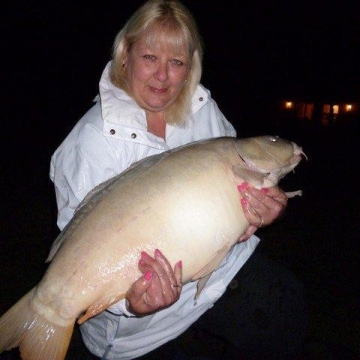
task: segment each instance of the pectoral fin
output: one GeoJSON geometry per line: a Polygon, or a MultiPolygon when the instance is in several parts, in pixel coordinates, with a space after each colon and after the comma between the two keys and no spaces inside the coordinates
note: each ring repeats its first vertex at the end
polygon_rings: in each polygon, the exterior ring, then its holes
{"type": "Polygon", "coordinates": [[[287,197],[288,198],[292,198],[296,196],[302,196],[302,191],[300,190],[296,190],[298,191],[286,192],[285,193],[287,197]]]}
{"type": "Polygon", "coordinates": [[[195,274],[192,279],[193,281],[198,280],[197,291],[196,296],[195,294],[195,299],[198,298],[198,297],[205,286],[213,271],[217,269],[226,255],[229,251],[231,246],[229,245],[231,244],[225,244],[220,250],[219,249],[210,261],[209,261],[207,265],[195,274]]]}
{"type": "Polygon", "coordinates": [[[195,301],[198,298],[201,292],[205,286],[208,280],[212,274],[213,273],[211,273],[206,276],[200,279],[197,284],[197,291],[195,297],[195,301]]]}
{"type": "Polygon", "coordinates": [[[263,173],[252,170],[239,165],[240,166],[233,166],[233,170],[235,174],[246,182],[250,183],[253,186],[257,188],[261,188],[263,186],[264,180],[269,174],[270,173],[263,173]]]}

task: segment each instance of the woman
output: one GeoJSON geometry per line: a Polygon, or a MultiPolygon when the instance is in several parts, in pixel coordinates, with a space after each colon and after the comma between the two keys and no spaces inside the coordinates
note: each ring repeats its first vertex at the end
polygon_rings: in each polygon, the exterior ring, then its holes
{"type": "MultiPolygon", "coordinates": [[[[50,175],[55,185],[58,209],[58,226],[62,230],[72,217],[75,209],[88,192],[98,184],[123,171],[136,161],[197,140],[221,136],[236,136],[233,126],[226,120],[207,90],[199,84],[202,71],[202,51],[201,40],[193,17],[183,5],[176,1],[150,0],[137,10],[117,36],[114,44],[113,59],[107,65],[102,75],[99,88],[100,92],[95,104],[76,125],[52,157],[50,175]]],[[[84,323],[81,328],[83,340],[92,353],[99,357],[114,359],[130,359],[147,353],[182,333],[216,302],[225,291],[228,284],[251,255],[259,241],[257,237],[251,236],[258,227],[269,224],[281,214],[286,205],[287,198],[279,188],[256,190],[244,184],[239,189],[245,214],[251,226],[210,279],[196,304],[193,298],[195,283],[188,283],[183,288],[173,285],[181,283],[181,260],[172,268],[159,249],[153,254],[142,253],[138,266],[144,275],[134,283],[126,296],[126,300],[112,306],[106,311],[84,323]]]]}

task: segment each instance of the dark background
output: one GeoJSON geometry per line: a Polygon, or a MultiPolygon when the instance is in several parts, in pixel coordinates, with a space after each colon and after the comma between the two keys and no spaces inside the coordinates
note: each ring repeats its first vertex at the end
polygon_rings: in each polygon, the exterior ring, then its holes
{"type": "MultiPolygon", "coordinates": [[[[208,87],[224,113],[237,129],[240,137],[270,133],[287,137],[303,146],[310,159],[283,181],[284,190],[302,188],[305,196],[290,201],[286,215],[281,221],[260,231],[262,251],[290,269],[305,283],[311,318],[310,336],[323,344],[320,358],[329,359],[339,353],[342,360],[349,350],[360,356],[359,340],[360,330],[359,305],[359,195],[358,120],[350,125],[337,124],[327,127],[296,123],[280,127],[267,109],[279,99],[298,98],[323,101],[360,101],[360,16],[358,3],[349,1],[325,3],[321,1],[189,1],[183,2],[194,12],[205,44],[203,84],[208,87]]],[[[45,268],[43,262],[57,233],[55,199],[53,188],[48,176],[50,157],[77,121],[89,108],[98,90],[98,82],[104,67],[110,58],[113,39],[126,20],[142,1],[90,1],[86,3],[67,1],[46,2],[36,1],[7,1],[0,12],[2,87],[1,91],[0,186],[1,209],[0,238],[1,249],[0,314],[39,281],[45,268]]]]}
{"type": "MultiPolygon", "coordinates": [[[[183,1],[194,12],[205,44],[205,51],[203,83],[210,88],[221,109],[240,131],[253,131],[254,124],[266,125],[267,104],[278,98],[300,97],[333,99],[358,97],[360,75],[358,69],[360,56],[359,45],[360,31],[358,6],[355,1],[333,1],[325,4],[321,1],[241,1],[204,1],[183,1]]],[[[126,20],[142,1],[89,1],[85,6],[82,2],[60,1],[53,2],[31,1],[24,2],[14,1],[4,4],[1,13],[3,81],[3,109],[22,129],[26,126],[38,136],[49,138],[52,146],[62,140],[80,116],[88,109],[92,99],[97,93],[98,81],[105,65],[110,58],[113,39],[126,20]]],[[[255,128],[256,133],[260,130],[260,126],[255,128]]]]}

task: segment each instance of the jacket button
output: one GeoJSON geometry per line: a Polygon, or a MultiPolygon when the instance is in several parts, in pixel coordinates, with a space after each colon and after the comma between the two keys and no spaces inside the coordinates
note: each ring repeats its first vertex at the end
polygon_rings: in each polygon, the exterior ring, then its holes
{"type": "Polygon", "coordinates": [[[200,97],[199,100],[201,103],[203,101],[203,97],[200,97]]]}
{"type": "Polygon", "coordinates": [[[132,133],[131,136],[131,138],[135,139],[137,136],[135,133],[132,133]]]}
{"type": "Polygon", "coordinates": [[[113,135],[117,132],[113,129],[111,129],[110,132],[111,135],[113,135]]]}

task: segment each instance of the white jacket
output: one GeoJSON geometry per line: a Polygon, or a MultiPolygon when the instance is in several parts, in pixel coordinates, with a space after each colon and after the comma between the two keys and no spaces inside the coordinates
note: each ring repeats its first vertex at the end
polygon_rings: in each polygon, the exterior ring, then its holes
{"type": "MultiPolygon", "coordinates": [[[[55,186],[58,209],[58,226],[62,230],[72,217],[78,205],[88,192],[100,183],[120,173],[137,160],[198,140],[222,136],[236,136],[235,130],[221,112],[207,89],[199,85],[192,99],[192,113],[184,127],[166,126],[166,141],[148,132],[145,113],[126,93],[112,84],[108,76],[110,63],[106,66],[100,81],[100,94],[96,99],[96,103],[80,120],[52,156],[50,170],[50,176],[55,186]]],[[[190,283],[184,286],[179,300],[173,305],[152,315],[139,318],[132,316],[127,312],[123,301],[84,323],[81,328],[85,344],[96,355],[100,357],[107,351],[106,359],[130,359],[143,355],[179,335],[201,316],[224,292],[228,284],[252,253],[260,240],[253,235],[248,241],[235,246],[221,265],[213,274],[195,304],[196,283],[190,283]]]]}

